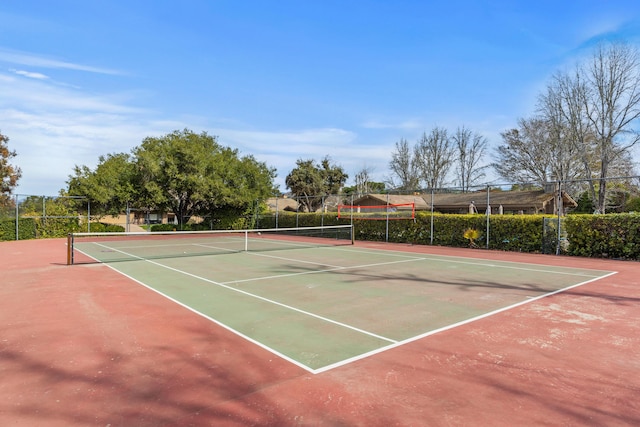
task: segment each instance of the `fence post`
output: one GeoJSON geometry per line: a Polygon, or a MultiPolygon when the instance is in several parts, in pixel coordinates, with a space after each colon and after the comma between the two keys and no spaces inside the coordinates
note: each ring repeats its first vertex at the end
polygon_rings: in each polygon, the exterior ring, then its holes
{"type": "Polygon", "coordinates": [[[557,236],[556,251],[556,255],[559,255],[561,250],[561,215],[563,208],[562,189],[561,182],[559,179],[558,184],[558,200],[556,208],[557,208],[557,236]]]}
{"type": "Polygon", "coordinates": [[[15,197],[15,239],[19,241],[19,217],[18,198],[18,194],[16,194],[15,197]]]}
{"type": "Polygon", "coordinates": [[[389,239],[389,193],[387,193],[386,204],[387,204],[386,209],[386,225],[385,242],[388,243],[389,239]]]}
{"type": "Polygon", "coordinates": [[[434,237],[434,190],[432,187],[431,192],[431,208],[430,237],[430,244],[433,245],[434,237]]]}
{"type": "Polygon", "coordinates": [[[491,213],[490,200],[490,187],[491,186],[487,185],[487,198],[486,219],[486,249],[489,249],[489,244],[490,224],[490,217],[491,213]]]}

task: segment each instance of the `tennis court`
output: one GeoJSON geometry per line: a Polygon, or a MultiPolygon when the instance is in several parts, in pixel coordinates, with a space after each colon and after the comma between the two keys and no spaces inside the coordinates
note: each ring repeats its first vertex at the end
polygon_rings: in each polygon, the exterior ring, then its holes
{"type": "Polygon", "coordinates": [[[154,291],[284,359],[312,373],[320,373],[448,329],[575,287],[612,275],[613,271],[425,254],[366,248],[352,245],[351,227],[341,227],[225,232],[101,235],[78,234],[74,239],[72,253],[75,263],[98,261],[154,291]]]}
{"type": "Polygon", "coordinates": [[[0,243],[1,274],[0,287],[0,425],[78,427],[90,425],[181,426],[388,426],[639,425],[640,365],[640,264],[633,262],[429,246],[393,244],[334,238],[328,244],[323,237],[262,233],[253,237],[231,234],[195,244],[204,235],[185,235],[186,245],[178,245],[180,235],[129,238],[101,236],[75,238],[75,266],[64,265],[68,239],[48,239],[0,243]]]}

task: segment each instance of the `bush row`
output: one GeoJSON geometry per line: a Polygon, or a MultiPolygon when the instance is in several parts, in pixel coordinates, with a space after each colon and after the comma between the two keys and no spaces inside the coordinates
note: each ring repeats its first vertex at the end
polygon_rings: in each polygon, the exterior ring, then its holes
{"type": "MultiPolygon", "coordinates": [[[[464,247],[474,246],[470,240],[464,237],[466,229],[478,230],[478,236],[474,243],[477,247],[509,251],[555,253],[558,241],[556,217],[540,215],[497,215],[489,217],[489,237],[487,243],[487,218],[483,215],[432,214],[424,212],[418,212],[414,221],[402,220],[381,221],[354,219],[355,240],[376,241],[384,241],[428,245],[432,243],[441,246],[464,247]],[[431,231],[433,219],[433,241],[431,231]],[[545,233],[545,220],[548,228],[545,233]]],[[[640,214],[624,214],[588,215],[570,215],[562,219],[561,251],[569,255],[640,260],[640,214]]],[[[281,228],[287,227],[349,224],[349,219],[338,219],[336,214],[280,213],[277,218],[277,226],[281,228]]],[[[276,228],[276,215],[260,216],[258,222],[259,228],[276,228]]]]}
{"type": "Polygon", "coordinates": [[[516,216],[496,216],[490,217],[489,228],[489,238],[487,243],[487,221],[484,215],[433,214],[433,240],[432,236],[432,216],[428,213],[418,213],[415,221],[400,220],[389,222],[387,235],[386,221],[354,221],[356,240],[383,240],[387,239],[391,242],[446,246],[457,247],[487,247],[491,249],[532,252],[541,252],[543,248],[543,226],[544,216],[538,215],[516,216]],[[465,238],[465,230],[476,230],[478,236],[475,241],[465,238]]]}
{"type": "MultiPolygon", "coordinates": [[[[18,238],[21,240],[38,238],[36,221],[32,218],[18,219],[18,238]]],[[[0,240],[16,240],[16,223],[15,219],[6,219],[0,221],[0,240]]]]}
{"type": "MultiPolygon", "coordinates": [[[[475,246],[485,248],[510,251],[555,253],[557,242],[557,229],[553,228],[544,233],[545,215],[517,215],[491,216],[489,220],[489,237],[487,242],[487,218],[483,215],[471,215],[433,214],[418,211],[415,220],[375,220],[353,219],[355,240],[379,241],[459,247],[475,246]],[[470,229],[477,230],[477,238],[474,243],[465,237],[465,231],[470,229]]],[[[568,255],[640,260],[640,214],[622,214],[588,215],[568,215],[563,219],[564,237],[562,248],[568,255]]],[[[284,228],[347,224],[351,222],[348,218],[339,219],[335,213],[280,213],[276,215],[263,215],[256,219],[256,228],[284,228]]],[[[45,222],[34,218],[23,218],[18,221],[19,240],[49,237],[65,237],[69,232],[84,231],[76,218],[49,219],[45,222]]],[[[0,219],[0,240],[16,240],[16,219],[0,219]]],[[[245,229],[252,221],[248,218],[240,218],[235,221],[215,224],[213,228],[226,229],[245,229]]],[[[91,223],[91,232],[125,231],[122,226],[97,223],[91,223]]],[[[181,230],[202,230],[212,228],[212,224],[186,224],[181,230]]],[[[151,227],[151,231],[175,231],[177,226],[170,224],[158,224],[151,227]]],[[[555,227],[554,218],[547,217],[548,223],[555,227]]]]}
{"type": "Polygon", "coordinates": [[[565,227],[568,238],[567,254],[581,256],[640,260],[640,214],[630,214],[582,215],[572,215],[565,218],[565,227]]]}
{"type": "MultiPolygon", "coordinates": [[[[75,218],[48,218],[44,220],[41,218],[22,218],[18,220],[18,240],[23,240],[39,238],[46,238],[65,237],[68,233],[73,232],[86,231],[86,224],[81,224],[79,220],[75,218]]],[[[5,219],[0,221],[0,241],[7,241],[16,240],[16,223],[15,219],[5,219]]],[[[117,225],[92,222],[90,227],[92,232],[119,232],[124,231],[124,227],[117,225]]]]}

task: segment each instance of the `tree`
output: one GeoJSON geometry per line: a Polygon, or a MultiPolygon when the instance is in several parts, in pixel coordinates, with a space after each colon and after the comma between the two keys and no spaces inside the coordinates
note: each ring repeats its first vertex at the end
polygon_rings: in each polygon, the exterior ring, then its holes
{"type": "Polygon", "coordinates": [[[500,133],[504,144],[497,146],[495,161],[492,166],[501,177],[511,182],[516,182],[520,184],[535,183],[541,187],[554,177],[554,165],[558,157],[553,149],[554,144],[550,135],[550,129],[547,122],[540,118],[531,118],[518,120],[519,127],[500,133]]]}
{"type": "Polygon", "coordinates": [[[395,150],[392,154],[392,158],[389,164],[392,174],[389,181],[390,186],[399,190],[411,191],[417,189],[419,185],[419,171],[411,148],[405,139],[400,139],[395,145],[395,150]]]}
{"type": "Polygon", "coordinates": [[[487,139],[463,126],[458,128],[451,138],[455,146],[457,158],[457,177],[463,192],[468,191],[475,182],[483,178],[485,175],[484,171],[487,166],[479,166],[485,153],[487,144],[487,139]]]}
{"type": "Polygon", "coordinates": [[[339,193],[348,178],[348,176],[340,166],[331,163],[331,159],[327,156],[317,165],[313,159],[304,160],[300,159],[296,161],[296,166],[287,176],[285,180],[286,185],[297,198],[301,208],[309,212],[316,212],[322,205],[324,195],[325,196],[339,193]]]}
{"type": "Polygon", "coordinates": [[[353,196],[365,194],[377,194],[384,193],[387,189],[386,184],[383,182],[368,181],[367,185],[368,191],[365,193],[359,192],[358,185],[349,186],[342,189],[342,193],[346,196],[353,196]]]}
{"type": "Polygon", "coordinates": [[[454,148],[445,128],[434,127],[429,135],[423,132],[423,135],[414,148],[414,158],[422,180],[423,180],[428,188],[436,189],[441,188],[444,184],[448,173],[453,163],[454,148]]]}
{"type": "Polygon", "coordinates": [[[596,213],[605,213],[607,204],[607,191],[611,165],[620,160],[629,149],[640,141],[640,132],[633,127],[640,117],[640,57],[637,49],[624,44],[599,45],[589,62],[577,65],[573,73],[560,73],[556,74],[548,92],[568,130],[568,134],[581,159],[585,177],[593,179],[589,184],[589,190],[596,213]]]}
{"type": "Polygon", "coordinates": [[[175,213],[181,224],[194,215],[216,219],[224,217],[237,217],[249,211],[256,206],[258,201],[265,199],[275,192],[273,181],[276,171],[251,156],[241,157],[237,150],[219,145],[215,138],[205,132],[198,134],[186,129],[162,136],[145,138],[140,146],[133,149],[131,155],[120,153],[100,157],[98,166],[93,170],[85,166],[76,166],[68,181],[68,194],[87,196],[92,202],[92,209],[102,213],[120,214],[128,206],[148,210],[161,210],[175,213]]]}
{"type": "Polygon", "coordinates": [[[10,196],[17,183],[21,176],[21,172],[20,168],[9,163],[9,161],[17,155],[15,151],[9,150],[8,143],[10,138],[0,133],[0,206],[9,206],[11,202],[10,196]]]}
{"type": "Polygon", "coordinates": [[[217,160],[217,169],[216,173],[221,179],[221,186],[216,186],[216,194],[210,195],[207,214],[214,219],[220,219],[226,217],[237,217],[252,212],[257,202],[263,200],[277,192],[273,184],[275,176],[275,170],[267,166],[265,162],[259,162],[251,155],[240,157],[238,150],[223,147],[217,160]]]}
{"type": "Polygon", "coordinates": [[[74,166],[74,175],[70,176],[67,182],[68,189],[67,194],[71,196],[83,196],[88,198],[91,204],[92,213],[96,215],[110,214],[115,216],[125,211],[129,203],[133,202],[132,207],[141,207],[136,204],[137,197],[135,175],[135,169],[132,158],[128,153],[114,153],[104,156],[100,156],[98,164],[94,170],[86,166],[74,166]]]}
{"type": "Polygon", "coordinates": [[[355,178],[355,193],[358,194],[379,193],[384,191],[385,187],[384,183],[376,182],[371,181],[371,168],[367,167],[363,167],[361,170],[356,173],[355,178]]]}
{"type": "Polygon", "coordinates": [[[265,199],[274,192],[273,179],[275,175],[275,170],[249,156],[241,158],[237,150],[219,145],[216,138],[204,132],[198,134],[186,129],[158,137],[147,137],[133,152],[135,159],[136,177],[139,187],[140,202],[157,209],[170,211],[176,214],[181,224],[187,221],[193,215],[206,215],[219,216],[246,211],[260,199],[265,199]]]}

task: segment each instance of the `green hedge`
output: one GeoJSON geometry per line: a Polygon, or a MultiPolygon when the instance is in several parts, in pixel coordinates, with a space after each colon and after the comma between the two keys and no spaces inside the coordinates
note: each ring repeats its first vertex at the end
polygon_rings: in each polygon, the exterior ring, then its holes
{"type": "MultiPolygon", "coordinates": [[[[543,247],[543,231],[544,215],[496,216],[490,217],[490,229],[489,248],[494,249],[517,251],[540,252],[543,247]]],[[[389,220],[377,220],[354,219],[355,239],[367,241],[384,241],[427,245],[431,243],[431,212],[418,212],[414,221],[409,219],[389,220]]],[[[486,215],[473,215],[433,214],[434,223],[433,244],[442,246],[469,247],[471,242],[463,236],[467,228],[478,230],[479,236],[475,243],[478,247],[486,247],[486,215]]],[[[261,215],[258,220],[259,228],[279,228],[345,224],[351,223],[349,218],[338,219],[336,213],[291,213],[285,212],[278,215],[277,220],[275,215],[261,215]]],[[[553,242],[555,246],[555,235],[552,235],[553,242]]]]}
{"type": "Polygon", "coordinates": [[[78,218],[47,218],[45,219],[38,219],[36,222],[38,229],[38,238],[46,238],[65,237],[69,232],[87,231],[85,230],[80,230],[80,222],[78,218]]]}
{"type": "MultiPolygon", "coordinates": [[[[595,215],[568,215],[563,220],[567,245],[562,245],[567,254],[579,256],[640,260],[640,214],[617,214],[595,215]]],[[[544,215],[495,215],[490,217],[488,249],[528,252],[541,252],[546,248],[553,248],[546,253],[555,253],[557,234],[553,217],[550,222],[553,227],[544,235],[544,215]]],[[[354,219],[355,240],[396,242],[427,245],[431,243],[431,213],[419,212],[414,220],[396,220],[388,221],[354,219]]],[[[465,231],[471,228],[480,232],[475,244],[482,248],[486,247],[486,217],[482,215],[469,215],[433,214],[433,244],[442,246],[469,247],[471,243],[464,236],[465,231]]],[[[18,224],[20,240],[47,237],[62,237],[71,231],[80,231],[81,224],[75,219],[49,219],[45,222],[32,218],[21,218],[18,224]]],[[[286,213],[278,213],[277,228],[283,228],[327,225],[350,224],[350,219],[338,219],[336,213],[286,213]]],[[[15,240],[16,223],[14,219],[0,220],[0,240],[15,240]]],[[[257,228],[276,228],[276,215],[261,215],[257,221],[257,228]]],[[[91,231],[96,232],[124,231],[123,226],[91,223],[91,231]]],[[[242,218],[236,221],[216,224],[216,228],[246,228],[247,218],[242,218]]],[[[151,231],[173,231],[177,226],[170,224],[159,224],[151,227],[151,231]]],[[[186,224],[183,230],[199,230],[211,228],[210,224],[186,224]]]]}
{"type": "Polygon", "coordinates": [[[592,257],[614,258],[640,260],[640,214],[575,215],[566,216],[565,223],[569,243],[567,252],[572,255],[592,257]]]}
{"type": "Polygon", "coordinates": [[[291,228],[298,227],[319,226],[323,225],[325,226],[346,224],[350,224],[350,219],[338,219],[336,212],[324,213],[308,213],[280,212],[277,216],[273,214],[263,215],[259,216],[256,223],[256,228],[264,229],[275,228],[291,228]]]}
{"type": "Polygon", "coordinates": [[[121,226],[122,225],[103,223],[97,222],[93,222],[90,224],[90,228],[91,232],[123,232],[125,231],[125,227],[121,226]]]}
{"type": "MultiPolygon", "coordinates": [[[[80,224],[79,220],[75,218],[47,218],[45,221],[40,218],[21,218],[18,222],[18,240],[24,240],[40,238],[48,238],[65,237],[71,232],[79,232],[86,231],[86,224],[80,224]]],[[[16,224],[15,219],[0,220],[0,241],[5,241],[16,240],[16,224]]],[[[91,222],[91,232],[120,232],[125,231],[124,227],[117,225],[91,222]]]]}
{"type": "MultiPolygon", "coordinates": [[[[18,220],[18,229],[19,233],[18,236],[19,240],[33,239],[38,237],[38,231],[35,219],[29,218],[26,218],[18,220]]],[[[15,219],[7,219],[0,221],[0,240],[7,241],[12,240],[16,240],[16,223],[15,219]]]]}
{"type": "MultiPolygon", "coordinates": [[[[566,239],[562,246],[564,252],[571,255],[593,257],[640,260],[640,214],[608,214],[606,215],[571,215],[563,218],[564,235],[566,239]]],[[[545,235],[544,230],[545,215],[495,215],[490,217],[488,248],[496,250],[555,253],[557,242],[557,231],[555,217],[546,217],[552,226],[545,235]]],[[[463,215],[433,214],[433,244],[443,246],[468,247],[470,242],[464,238],[464,231],[470,228],[478,230],[479,236],[475,243],[480,247],[486,247],[486,217],[482,215],[463,215]]],[[[417,215],[415,222],[407,221],[389,221],[388,241],[419,244],[431,244],[431,214],[422,212],[417,215]]],[[[356,240],[384,241],[387,233],[385,221],[354,221],[356,240]]]]}

